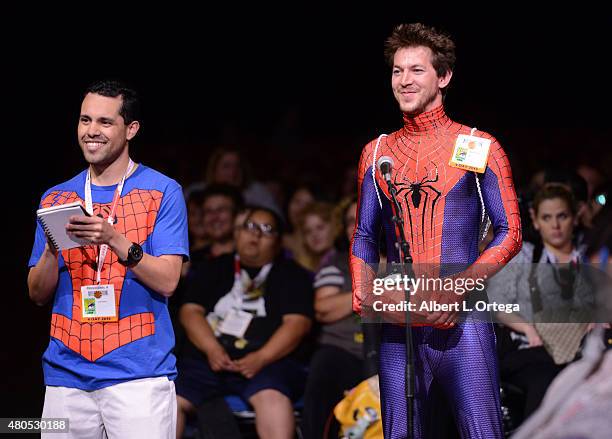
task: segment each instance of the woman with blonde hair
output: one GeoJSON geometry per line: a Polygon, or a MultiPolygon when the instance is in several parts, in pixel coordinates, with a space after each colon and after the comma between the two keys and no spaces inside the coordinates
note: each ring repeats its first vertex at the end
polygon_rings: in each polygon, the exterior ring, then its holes
{"type": "Polygon", "coordinates": [[[312,272],[316,272],[327,253],[333,249],[334,242],[339,232],[337,224],[334,220],[334,205],[324,202],[314,202],[305,207],[301,213],[298,222],[298,232],[300,233],[304,248],[304,252],[301,256],[296,258],[296,261],[312,272]]]}

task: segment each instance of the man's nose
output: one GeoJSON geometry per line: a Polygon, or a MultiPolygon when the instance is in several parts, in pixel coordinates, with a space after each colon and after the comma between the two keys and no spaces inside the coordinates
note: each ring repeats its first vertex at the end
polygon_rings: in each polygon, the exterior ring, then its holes
{"type": "Polygon", "coordinates": [[[93,122],[88,125],[87,134],[90,137],[96,137],[100,135],[100,132],[99,125],[94,122],[93,122]]]}
{"type": "Polygon", "coordinates": [[[405,69],[402,73],[400,79],[401,84],[405,86],[408,85],[412,84],[413,80],[413,76],[411,72],[407,69],[405,69]]]}

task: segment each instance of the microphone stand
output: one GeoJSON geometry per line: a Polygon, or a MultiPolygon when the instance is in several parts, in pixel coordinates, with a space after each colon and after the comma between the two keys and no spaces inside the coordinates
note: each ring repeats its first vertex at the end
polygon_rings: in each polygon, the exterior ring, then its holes
{"type": "MultiPolygon", "coordinates": [[[[406,339],[405,343],[406,351],[405,384],[405,393],[407,408],[407,437],[410,438],[414,437],[414,414],[415,380],[414,349],[413,342],[410,311],[408,307],[405,314],[405,333],[406,339]]],[[[414,272],[412,266],[413,261],[410,252],[409,245],[405,237],[403,225],[402,210],[397,198],[397,190],[393,184],[390,177],[390,173],[385,173],[384,176],[393,204],[393,213],[392,220],[395,224],[396,230],[396,235],[399,242],[400,258],[400,264],[402,275],[406,278],[414,278],[414,272]]],[[[410,302],[410,292],[407,288],[405,291],[405,298],[407,306],[410,302]]]]}

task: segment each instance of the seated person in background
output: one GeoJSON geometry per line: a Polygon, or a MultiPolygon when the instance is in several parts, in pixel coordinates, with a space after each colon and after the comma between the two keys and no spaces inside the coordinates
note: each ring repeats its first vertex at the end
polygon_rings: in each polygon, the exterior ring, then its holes
{"type": "MultiPolygon", "coordinates": [[[[302,433],[306,439],[318,439],[323,437],[326,424],[335,406],[343,397],[345,391],[354,387],[363,380],[377,373],[376,349],[372,342],[371,331],[367,331],[364,345],[364,333],[366,329],[373,329],[373,325],[361,325],[359,317],[353,314],[352,307],[351,278],[348,265],[348,250],[355,223],[357,203],[354,197],[345,200],[339,204],[339,222],[342,226],[342,233],[336,243],[335,250],[325,257],[321,268],[315,276],[315,316],[321,327],[319,345],[312,358],[305,392],[302,433]]],[[[337,437],[337,432],[330,432],[327,437],[337,437]]]]}
{"type": "Polygon", "coordinates": [[[197,264],[203,260],[213,258],[228,253],[232,253],[235,247],[234,236],[234,221],[237,214],[243,207],[243,199],[241,193],[233,186],[218,184],[208,186],[203,190],[202,197],[202,203],[203,225],[209,243],[200,249],[191,252],[191,260],[193,264],[197,264]]]}
{"type": "Polygon", "coordinates": [[[552,357],[551,352],[557,352],[552,344],[547,343],[546,325],[533,323],[542,320],[536,315],[543,310],[559,309],[566,306],[577,309],[590,309],[594,298],[583,276],[576,276],[578,262],[584,262],[583,249],[576,247],[573,240],[574,228],[576,224],[576,205],[573,195],[565,185],[548,183],[535,195],[531,213],[534,227],[541,237],[541,242],[534,243],[524,242],[519,254],[497,274],[489,280],[487,292],[492,302],[519,305],[521,311],[510,314],[498,312],[496,316],[509,330],[514,345],[513,349],[501,354],[500,365],[502,380],[514,384],[526,393],[525,417],[531,414],[539,405],[549,385],[565,364],[572,360],[579,347],[578,343],[586,330],[587,325],[576,327],[582,334],[561,342],[570,342],[574,347],[565,359],[552,357]]]}
{"type": "Polygon", "coordinates": [[[190,250],[190,260],[183,263],[181,277],[175,293],[169,300],[169,308],[176,339],[175,352],[180,353],[184,343],[184,332],[182,328],[177,322],[178,309],[182,303],[185,293],[189,286],[190,280],[189,272],[192,267],[212,258],[228,253],[232,253],[235,249],[234,234],[234,223],[238,213],[243,207],[242,195],[236,188],[226,185],[210,185],[204,189],[192,192],[189,197],[188,204],[190,237],[203,237],[204,243],[190,250]]]}
{"type": "Polygon", "coordinates": [[[188,219],[188,226],[190,249],[190,254],[193,252],[202,248],[208,243],[208,239],[206,235],[203,218],[203,202],[204,190],[194,190],[189,193],[186,200],[188,219]]]}
{"type": "Polygon", "coordinates": [[[295,260],[301,265],[313,273],[317,272],[325,255],[333,249],[334,241],[337,235],[333,222],[333,205],[325,202],[316,202],[307,206],[302,212],[298,221],[298,231],[302,236],[302,241],[304,245],[304,253],[303,258],[295,260]]]}
{"type": "Polygon", "coordinates": [[[204,181],[197,182],[192,184],[186,189],[186,193],[213,185],[219,184],[232,186],[238,189],[242,194],[245,204],[266,207],[274,211],[280,215],[281,211],[274,197],[268,190],[265,185],[252,179],[252,170],[249,162],[240,149],[232,146],[217,147],[211,154],[208,160],[204,175],[204,181]]]}
{"type": "Polygon", "coordinates": [[[287,230],[283,237],[283,247],[285,255],[299,263],[306,258],[306,253],[304,246],[303,237],[299,230],[298,224],[302,211],[309,205],[316,201],[316,191],[305,184],[300,184],[294,188],[288,195],[285,207],[285,216],[287,220],[287,230]]]}
{"type": "Polygon", "coordinates": [[[574,198],[576,207],[576,211],[575,215],[576,223],[574,230],[574,240],[579,244],[583,244],[584,234],[588,229],[592,227],[592,220],[593,214],[590,202],[589,191],[587,181],[580,175],[576,172],[572,170],[562,168],[558,169],[553,168],[546,171],[544,179],[545,184],[551,183],[562,184],[566,185],[571,192],[574,198]]]}
{"type": "Polygon", "coordinates": [[[187,413],[193,413],[197,407],[210,400],[232,394],[240,396],[255,408],[257,434],[262,438],[292,438],[294,434],[294,419],[292,403],[302,395],[306,376],[305,366],[300,356],[302,343],[311,328],[313,311],[312,287],[308,273],[292,261],[278,258],[282,236],[282,223],[274,212],[262,207],[252,207],[236,232],[236,253],[224,255],[201,264],[195,268],[186,295],[185,303],[180,309],[180,318],[190,342],[178,364],[179,374],[177,381],[178,419],[177,437],[181,437],[187,413]]]}

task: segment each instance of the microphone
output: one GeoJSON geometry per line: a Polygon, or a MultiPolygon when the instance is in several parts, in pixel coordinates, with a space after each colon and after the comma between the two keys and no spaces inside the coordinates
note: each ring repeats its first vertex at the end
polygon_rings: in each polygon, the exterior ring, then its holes
{"type": "Polygon", "coordinates": [[[394,163],[392,158],[388,156],[383,156],[378,160],[377,165],[385,181],[389,182],[391,179],[391,170],[393,166],[394,163]]]}

